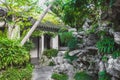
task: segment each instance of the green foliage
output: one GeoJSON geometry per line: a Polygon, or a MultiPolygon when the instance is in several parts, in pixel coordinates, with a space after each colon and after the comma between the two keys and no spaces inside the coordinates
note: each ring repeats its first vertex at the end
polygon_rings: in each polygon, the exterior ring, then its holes
{"type": "Polygon", "coordinates": [[[60,27],[59,33],[66,32],[68,31],[68,29],[64,27],[62,27],[61,29],[60,27]]]}
{"type": "Polygon", "coordinates": [[[77,72],[74,77],[75,80],[93,80],[91,76],[90,76],[85,72],[77,72]]]}
{"type": "Polygon", "coordinates": [[[48,36],[55,37],[56,35],[54,32],[44,31],[44,34],[47,34],[48,36]]]}
{"type": "MultiPolygon", "coordinates": [[[[96,45],[100,53],[105,54],[112,54],[112,57],[116,59],[116,58],[120,56],[120,49],[119,51],[118,46],[116,49],[115,44],[114,39],[113,39],[109,37],[106,37],[104,38],[96,43],[98,44],[96,45]]],[[[104,55],[102,59],[103,61],[107,61],[107,57],[104,55]]]]}
{"type": "Polygon", "coordinates": [[[0,37],[5,37],[6,39],[7,35],[7,30],[6,27],[3,33],[0,29],[0,37]]]}
{"type": "Polygon", "coordinates": [[[20,18],[16,20],[19,21],[19,19],[23,18],[21,17],[25,18],[29,16],[30,18],[30,16],[34,17],[36,11],[37,12],[39,13],[40,9],[41,10],[39,6],[37,4],[38,0],[23,0],[25,1],[21,0],[8,0],[4,1],[1,1],[0,7],[1,6],[7,8],[8,12],[7,16],[15,15],[14,16],[14,17],[20,18]]]}
{"type": "Polygon", "coordinates": [[[75,49],[77,46],[77,42],[78,44],[77,38],[73,37],[74,38],[70,39],[67,45],[71,51],[72,50],[75,49]]]}
{"type": "Polygon", "coordinates": [[[49,58],[56,57],[58,53],[58,50],[54,49],[47,49],[49,50],[44,50],[43,54],[49,58]]]}
{"type": "Polygon", "coordinates": [[[26,30],[24,29],[25,27],[29,29],[30,27],[31,25],[32,27],[32,23],[26,18],[25,19],[27,20],[23,21],[20,21],[17,23],[20,27],[21,31],[26,30]]]}
{"type": "Polygon", "coordinates": [[[106,71],[102,71],[100,72],[99,73],[99,80],[111,80],[110,76],[107,75],[106,71]]]}
{"type": "Polygon", "coordinates": [[[28,41],[24,44],[24,48],[25,47],[27,51],[31,51],[29,50],[32,49],[34,47],[34,43],[33,45],[32,41],[28,41]]]}
{"type": "Polygon", "coordinates": [[[104,55],[102,58],[102,61],[107,62],[108,58],[108,57],[104,55]]]}
{"type": "Polygon", "coordinates": [[[98,25],[99,24],[95,23],[90,24],[93,26],[88,30],[87,29],[86,34],[95,34],[97,30],[98,25]]]}
{"type": "Polygon", "coordinates": [[[50,63],[49,61],[49,66],[55,66],[55,64],[52,60],[50,63]]]}
{"type": "Polygon", "coordinates": [[[32,33],[32,37],[36,37],[41,36],[44,32],[40,30],[36,30],[32,33]]]}
{"type": "Polygon", "coordinates": [[[10,40],[6,38],[0,38],[0,70],[3,69],[7,69],[9,67],[18,66],[19,67],[25,65],[26,65],[27,62],[29,62],[30,57],[29,53],[26,49],[25,47],[21,47],[19,43],[21,42],[14,40],[10,40]]]}
{"type": "Polygon", "coordinates": [[[69,40],[73,38],[73,36],[72,32],[61,32],[63,33],[59,33],[61,42],[64,43],[68,44],[66,43],[69,42],[69,40]]]}
{"type": "Polygon", "coordinates": [[[52,78],[55,80],[68,80],[68,76],[65,74],[61,74],[53,73],[51,77],[52,78]]]}
{"type": "Polygon", "coordinates": [[[31,64],[27,64],[26,67],[18,68],[9,68],[5,71],[1,73],[0,74],[0,80],[31,80],[32,75],[33,67],[31,64]]]}
{"type": "Polygon", "coordinates": [[[35,30],[32,34],[32,37],[36,37],[40,36],[44,34],[45,35],[46,34],[52,37],[55,37],[56,35],[56,33],[55,32],[43,31],[39,30],[35,30]]]}
{"type": "Polygon", "coordinates": [[[96,43],[98,44],[96,45],[99,51],[99,52],[107,54],[105,53],[111,53],[115,50],[114,43],[115,45],[114,40],[115,39],[109,38],[111,37],[108,37],[104,38],[96,43]]]}
{"type": "Polygon", "coordinates": [[[69,55],[69,52],[66,52],[64,56],[64,58],[68,60],[70,63],[74,60],[78,59],[78,57],[76,55],[72,56],[69,55]]]}
{"type": "MultiPolygon", "coordinates": [[[[60,26],[57,25],[61,25],[63,22],[52,12],[50,12],[47,14],[46,15],[42,21],[42,22],[46,24],[49,23],[53,23],[53,24],[58,26],[59,28],[60,26]]],[[[50,2],[50,4],[51,4],[51,3],[50,2]]]]}
{"type": "Polygon", "coordinates": [[[95,33],[95,29],[89,29],[91,30],[87,30],[86,33],[87,34],[91,34],[95,33]]]}
{"type": "Polygon", "coordinates": [[[114,51],[112,55],[114,59],[117,59],[115,58],[120,57],[120,50],[115,50],[117,51],[114,51]]]}
{"type": "Polygon", "coordinates": [[[105,30],[101,30],[97,33],[99,37],[100,36],[105,36],[106,35],[106,31],[105,30]]]}
{"type": "Polygon", "coordinates": [[[69,48],[71,50],[75,49],[77,46],[77,41],[78,43],[77,38],[74,37],[72,33],[73,32],[63,32],[61,33],[62,32],[59,33],[61,42],[66,44],[69,48]]]}
{"type": "Polygon", "coordinates": [[[106,0],[57,0],[52,9],[52,10],[59,18],[60,16],[60,20],[61,18],[65,23],[66,24],[72,27],[79,28],[82,26],[86,18],[94,19],[93,20],[94,22],[98,21],[96,19],[98,18],[99,14],[98,10],[101,8],[103,10],[105,6],[104,4],[106,3],[106,0]]]}
{"type": "Polygon", "coordinates": [[[24,37],[30,29],[31,28],[27,28],[29,29],[21,30],[21,39],[24,38],[24,37]]]}
{"type": "Polygon", "coordinates": [[[23,0],[25,1],[21,0],[4,0],[6,1],[2,0],[4,1],[0,1],[0,7],[4,8],[6,12],[7,13],[5,17],[2,18],[5,19],[6,22],[9,27],[10,25],[13,30],[16,26],[19,26],[22,32],[23,31],[27,29],[25,27],[31,28],[29,27],[32,26],[33,21],[32,23],[31,20],[33,17],[34,19],[38,18],[38,14],[40,13],[41,9],[38,5],[38,0],[23,0]]]}
{"type": "Polygon", "coordinates": [[[114,2],[117,0],[110,0],[109,6],[112,7],[114,2]]]}

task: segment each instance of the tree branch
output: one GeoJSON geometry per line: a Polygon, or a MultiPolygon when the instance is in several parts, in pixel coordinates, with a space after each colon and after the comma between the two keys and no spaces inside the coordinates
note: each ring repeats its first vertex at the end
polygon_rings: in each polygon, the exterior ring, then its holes
{"type": "MultiPolygon", "coordinates": [[[[27,34],[23,39],[21,42],[21,45],[22,47],[29,38],[33,32],[37,27],[44,17],[49,10],[52,6],[52,4],[50,4],[45,10],[39,17],[39,18],[34,24],[30,30],[27,34]]],[[[54,0],[51,1],[54,2],[54,0]]]]}

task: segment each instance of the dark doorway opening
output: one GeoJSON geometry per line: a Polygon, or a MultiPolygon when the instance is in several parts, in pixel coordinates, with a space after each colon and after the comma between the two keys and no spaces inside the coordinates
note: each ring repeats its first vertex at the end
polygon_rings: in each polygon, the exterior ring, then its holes
{"type": "Polygon", "coordinates": [[[51,36],[47,34],[45,34],[44,37],[44,48],[47,49],[51,49],[51,45],[50,44],[51,40],[51,36]]]}

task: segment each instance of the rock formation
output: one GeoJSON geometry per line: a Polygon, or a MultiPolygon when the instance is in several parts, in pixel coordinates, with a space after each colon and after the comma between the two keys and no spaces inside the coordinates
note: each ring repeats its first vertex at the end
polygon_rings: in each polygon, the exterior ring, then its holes
{"type": "MultiPolygon", "coordinates": [[[[112,80],[120,80],[120,60],[119,58],[115,59],[112,58],[111,55],[106,55],[107,57],[107,61],[105,61],[105,62],[101,60],[102,58],[102,56],[100,55],[96,46],[96,44],[99,39],[98,35],[97,34],[89,33],[91,34],[86,34],[86,30],[88,30],[91,28],[87,26],[89,25],[86,26],[89,28],[84,28],[84,30],[79,32],[72,32],[77,34],[73,34],[79,39],[77,40],[81,40],[83,41],[82,43],[78,43],[78,49],[70,51],[68,54],[70,55],[68,56],[77,56],[78,58],[74,60],[70,63],[65,59],[64,60],[64,56],[63,53],[59,53],[58,57],[57,57],[53,59],[56,65],[57,66],[55,66],[53,71],[59,73],[63,72],[64,73],[68,74],[69,78],[74,77],[72,76],[76,73],[74,72],[81,71],[86,71],[89,75],[94,77],[94,80],[97,80],[98,78],[98,73],[102,71],[106,70],[107,74],[109,74],[110,75],[112,80]]],[[[110,36],[114,37],[116,44],[120,45],[120,36],[119,32],[115,32],[108,26],[110,25],[104,24],[101,26],[101,28],[97,28],[96,32],[97,31],[101,30],[101,29],[106,31],[108,36],[110,36]]],[[[84,27],[85,27],[87,23],[83,26],[84,27]]]]}

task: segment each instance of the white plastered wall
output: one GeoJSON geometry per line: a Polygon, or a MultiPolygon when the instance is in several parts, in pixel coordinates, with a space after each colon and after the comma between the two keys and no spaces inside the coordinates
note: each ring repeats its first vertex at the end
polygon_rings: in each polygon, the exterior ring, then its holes
{"type": "Polygon", "coordinates": [[[59,46],[58,42],[59,44],[58,39],[58,35],[52,38],[52,47],[53,49],[57,49],[58,51],[58,44],[59,46]]]}

